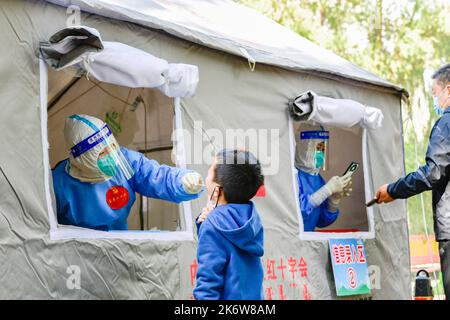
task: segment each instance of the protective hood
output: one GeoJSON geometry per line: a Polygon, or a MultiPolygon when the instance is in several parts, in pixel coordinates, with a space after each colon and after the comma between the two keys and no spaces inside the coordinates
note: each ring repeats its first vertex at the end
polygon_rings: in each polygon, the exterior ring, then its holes
{"type": "Polygon", "coordinates": [[[310,174],[318,174],[321,169],[316,167],[316,161],[315,157],[316,145],[321,140],[311,139],[302,139],[302,134],[312,132],[325,132],[323,126],[305,122],[301,124],[300,129],[295,135],[296,146],[295,159],[295,164],[296,168],[301,170],[310,174]]]}
{"type": "MultiPolygon", "coordinates": [[[[105,123],[97,118],[87,115],[73,115],[67,118],[66,117],[64,132],[66,146],[70,154],[69,161],[66,167],[66,172],[73,177],[83,182],[89,182],[94,183],[108,180],[111,176],[102,171],[98,164],[99,155],[104,150],[104,144],[99,144],[75,158],[70,152],[73,147],[92,135],[99,131],[104,127],[105,123]]],[[[115,145],[119,148],[119,145],[112,134],[106,138],[106,143],[110,145],[115,145]]]]}
{"type": "Polygon", "coordinates": [[[264,252],[263,245],[263,227],[259,215],[252,201],[245,204],[232,204],[220,205],[212,212],[208,218],[215,229],[237,247],[242,250],[257,256],[262,256],[264,252]]]}

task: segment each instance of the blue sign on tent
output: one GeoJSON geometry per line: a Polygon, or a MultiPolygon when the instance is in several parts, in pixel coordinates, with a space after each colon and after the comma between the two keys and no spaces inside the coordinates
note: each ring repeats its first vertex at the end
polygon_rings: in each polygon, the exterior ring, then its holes
{"type": "Polygon", "coordinates": [[[359,239],[330,239],[329,244],[335,282],[337,296],[346,296],[367,294],[371,293],[365,249],[363,241],[359,239]]]}

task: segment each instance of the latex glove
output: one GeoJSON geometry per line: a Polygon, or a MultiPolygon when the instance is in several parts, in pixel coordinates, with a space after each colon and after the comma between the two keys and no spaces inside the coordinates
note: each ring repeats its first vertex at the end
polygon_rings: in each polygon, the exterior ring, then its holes
{"type": "Polygon", "coordinates": [[[352,181],[350,180],[351,181],[347,184],[346,188],[345,186],[342,193],[343,197],[349,197],[351,194],[352,190],[353,190],[351,186],[352,186],[352,181]]]}
{"type": "MultiPolygon", "coordinates": [[[[347,173],[344,177],[335,176],[330,179],[327,184],[326,184],[321,188],[311,195],[310,200],[311,204],[315,207],[320,206],[325,200],[333,195],[338,195],[336,194],[342,193],[347,194],[350,186],[351,186],[351,173],[347,173]]],[[[338,196],[336,196],[335,199],[336,200],[338,196]]]]}
{"type": "Polygon", "coordinates": [[[324,187],[329,191],[330,195],[343,192],[345,187],[347,187],[351,181],[351,172],[350,172],[345,175],[341,177],[342,176],[335,176],[330,179],[325,185],[324,187]]]}
{"type": "Polygon", "coordinates": [[[331,212],[336,212],[339,208],[340,205],[343,198],[346,197],[350,196],[352,190],[351,186],[352,182],[350,181],[348,185],[344,188],[342,192],[336,193],[332,195],[328,198],[328,210],[331,212]]]}
{"type": "Polygon", "coordinates": [[[186,192],[190,194],[196,194],[200,192],[202,190],[203,186],[203,180],[200,174],[196,172],[189,172],[183,176],[181,180],[183,187],[185,191],[186,192]]]}

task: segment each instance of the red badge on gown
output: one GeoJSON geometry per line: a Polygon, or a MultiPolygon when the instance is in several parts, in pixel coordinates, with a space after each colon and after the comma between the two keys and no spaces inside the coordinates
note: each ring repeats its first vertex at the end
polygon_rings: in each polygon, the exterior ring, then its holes
{"type": "Polygon", "coordinates": [[[107,191],[106,196],[106,200],[110,208],[114,210],[117,210],[122,208],[128,203],[129,199],[129,194],[128,190],[124,187],[120,186],[113,186],[107,191]]]}

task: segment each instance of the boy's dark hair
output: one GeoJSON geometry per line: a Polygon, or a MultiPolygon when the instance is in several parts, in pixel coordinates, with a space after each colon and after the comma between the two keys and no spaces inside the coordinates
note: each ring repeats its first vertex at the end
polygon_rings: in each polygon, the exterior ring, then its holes
{"type": "Polygon", "coordinates": [[[221,186],[225,198],[228,203],[245,203],[254,197],[258,190],[264,182],[264,177],[262,173],[260,162],[258,160],[251,152],[225,149],[216,154],[217,164],[215,168],[215,182],[221,186]]]}
{"type": "Polygon", "coordinates": [[[450,83],[450,64],[446,64],[438,69],[432,76],[431,78],[436,80],[440,83],[445,85],[449,83],[450,83]]]}

